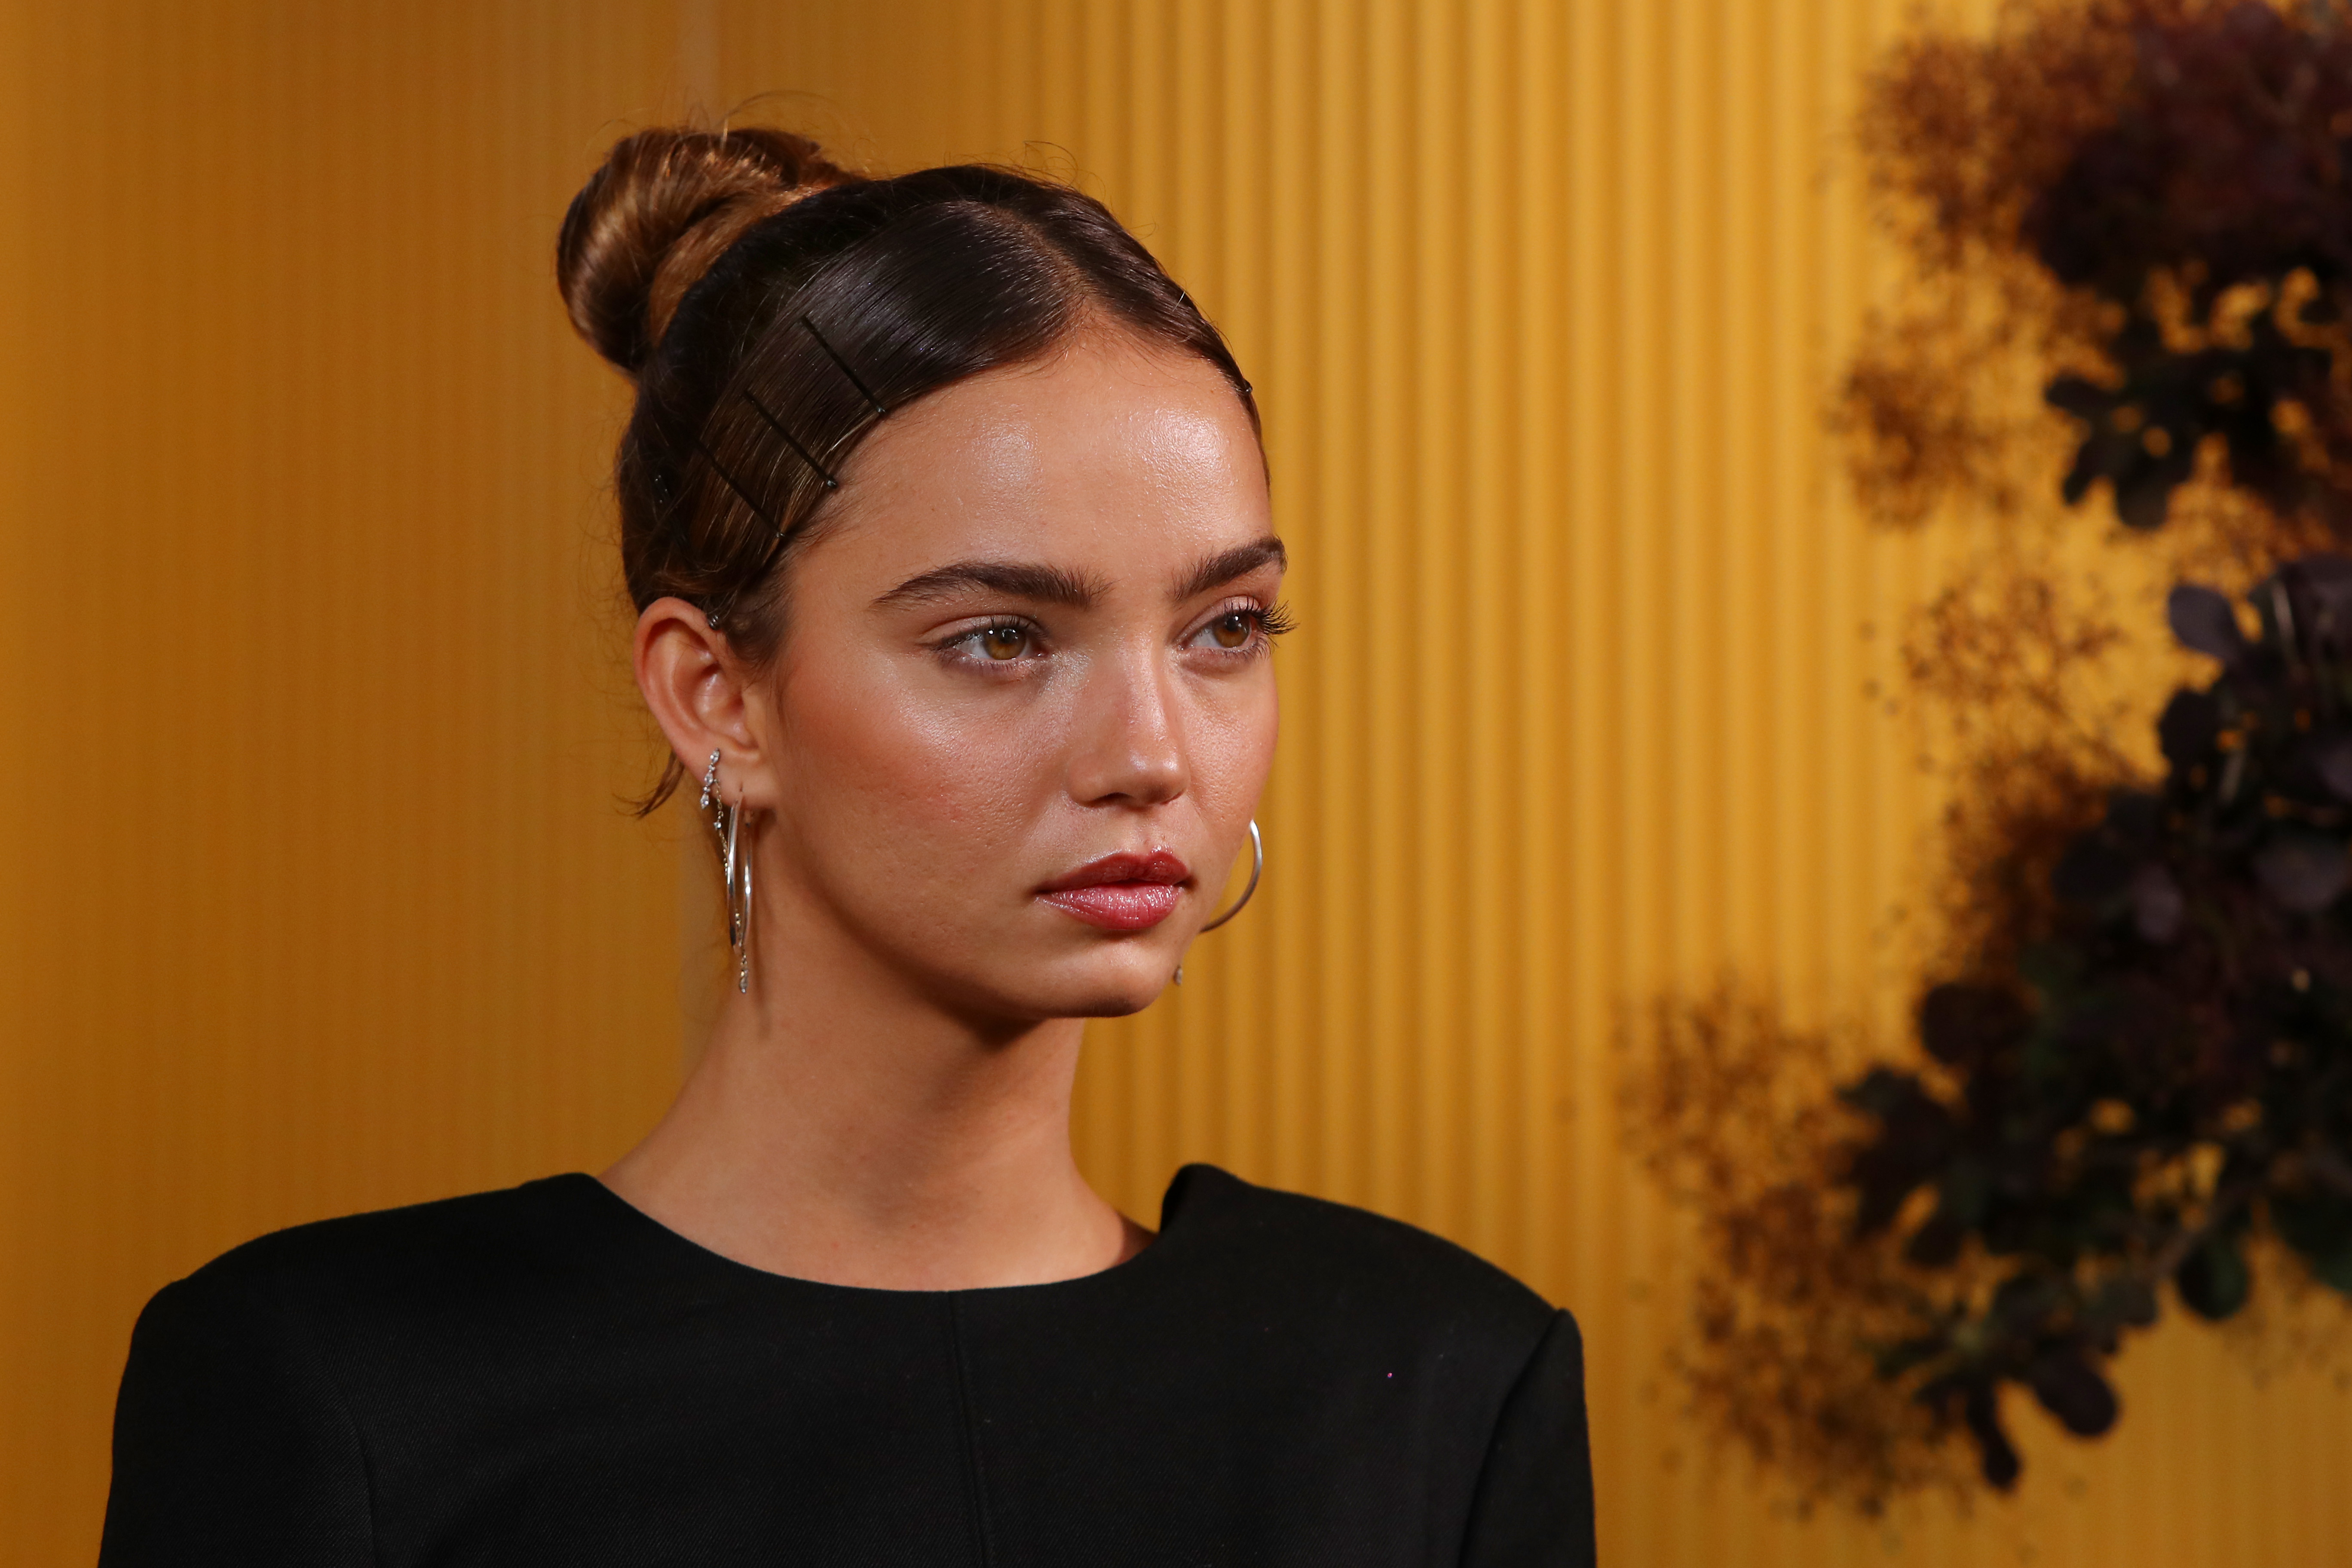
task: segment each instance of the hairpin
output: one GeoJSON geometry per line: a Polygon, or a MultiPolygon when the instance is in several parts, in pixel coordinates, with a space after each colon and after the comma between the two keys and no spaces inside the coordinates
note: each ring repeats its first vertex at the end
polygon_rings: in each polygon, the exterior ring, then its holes
{"type": "Polygon", "coordinates": [[[743,393],[744,398],[761,417],[823,480],[826,489],[838,489],[838,481],[835,476],[825,468],[783,426],[747,388],[743,393]]]}
{"type": "MultiPolygon", "coordinates": [[[[817,475],[827,490],[839,489],[839,478],[821,462],[748,387],[741,395],[760,418],[817,475]]],[[[741,499],[781,541],[784,531],[780,522],[717,458],[698,431],[693,437],[695,446],[730,489],[741,499]]],[[[815,326],[810,315],[803,314],[799,319],[803,327],[870,406],[876,417],[887,416],[889,411],[815,326]]],[[[668,505],[656,474],[655,488],[657,504],[668,505]]]]}
{"type": "Polygon", "coordinates": [[[818,329],[810,316],[804,313],[800,318],[800,321],[827,355],[865,398],[877,416],[887,416],[890,411],[866,384],[839,353],[834,348],[818,329]]]}
{"type": "MultiPolygon", "coordinates": [[[[1205,321],[1205,315],[1190,294],[1181,285],[1174,285],[1178,297],[1185,308],[1205,321]]],[[[1246,396],[1254,396],[1254,387],[1246,378],[1241,376],[1237,367],[1234,373],[1241,393],[1246,396]]]]}
{"type": "Polygon", "coordinates": [[[781,532],[781,528],[776,520],[724,466],[703,440],[698,431],[694,437],[695,446],[724,482],[773,531],[781,532]]]}

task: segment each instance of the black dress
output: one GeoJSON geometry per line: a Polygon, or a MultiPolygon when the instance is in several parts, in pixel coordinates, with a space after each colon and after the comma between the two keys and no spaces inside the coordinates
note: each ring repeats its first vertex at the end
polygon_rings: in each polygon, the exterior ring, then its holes
{"type": "Polygon", "coordinates": [[[867,1289],[793,1280],[731,1262],[663,1227],[585,1175],[284,1231],[241,1247],[156,1295],[137,1325],[118,1407],[103,1568],[566,1564],[1040,1568],[1174,1565],[1589,1565],[1595,1553],[1580,1342],[1573,1321],[1472,1254],[1402,1224],[1191,1165],[1168,1189],[1160,1238],[1134,1258],[1094,1276],[1043,1285],[931,1293],[867,1289]]]}

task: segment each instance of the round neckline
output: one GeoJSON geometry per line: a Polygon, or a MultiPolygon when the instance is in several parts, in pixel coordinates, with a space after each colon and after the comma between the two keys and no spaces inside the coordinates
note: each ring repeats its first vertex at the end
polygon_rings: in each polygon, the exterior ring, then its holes
{"type": "Polygon", "coordinates": [[[634,1205],[593,1173],[578,1172],[552,1179],[583,1184],[609,1212],[665,1247],[687,1255],[703,1266],[758,1283],[762,1288],[831,1293],[861,1298],[915,1301],[978,1297],[1003,1300],[1027,1294],[1069,1292],[1131,1279],[1151,1259],[1164,1252],[1175,1238],[1190,1204],[1181,1201],[1190,1164],[1177,1172],[1162,1194],[1160,1225],[1152,1241],[1137,1253],[1104,1268],[1062,1279],[1004,1285],[923,1289],[854,1285],[813,1279],[759,1268],[705,1246],[634,1205]]]}

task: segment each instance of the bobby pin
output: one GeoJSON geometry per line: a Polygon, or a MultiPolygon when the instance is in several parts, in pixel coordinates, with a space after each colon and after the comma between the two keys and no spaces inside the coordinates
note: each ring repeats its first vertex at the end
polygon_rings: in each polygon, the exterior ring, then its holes
{"type": "Polygon", "coordinates": [[[773,531],[781,532],[781,528],[776,520],[721,463],[698,433],[694,438],[697,448],[726,484],[773,531]]]}
{"type": "MultiPolygon", "coordinates": [[[[1191,295],[1180,285],[1176,285],[1176,291],[1183,305],[1195,315],[1205,321],[1205,316],[1191,295]]],[[[1246,378],[1241,377],[1236,368],[1236,375],[1241,392],[1247,396],[1254,396],[1254,387],[1246,378]]]]}
{"type": "Polygon", "coordinates": [[[866,384],[839,353],[834,348],[818,329],[809,315],[803,314],[799,320],[814,340],[866,401],[877,416],[887,416],[889,411],[866,384]]]}
{"type": "Polygon", "coordinates": [[[745,399],[769,426],[823,480],[827,490],[839,488],[837,479],[818,461],[747,388],[743,394],[745,399]]]}

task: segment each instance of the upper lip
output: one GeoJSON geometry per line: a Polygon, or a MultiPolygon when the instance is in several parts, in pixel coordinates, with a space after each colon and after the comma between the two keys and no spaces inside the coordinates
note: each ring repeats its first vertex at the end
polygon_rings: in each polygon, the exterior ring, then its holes
{"type": "Polygon", "coordinates": [[[1168,849],[1156,849],[1145,854],[1120,852],[1102,857],[1046,883],[1042,890],[1047,893],[1112,883],[1133,882],[1172,884],[1185,882],[1191,875],[1187,864],[1168,849]]]}

